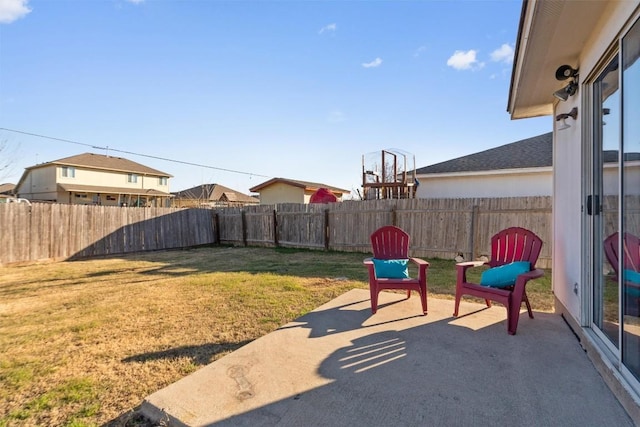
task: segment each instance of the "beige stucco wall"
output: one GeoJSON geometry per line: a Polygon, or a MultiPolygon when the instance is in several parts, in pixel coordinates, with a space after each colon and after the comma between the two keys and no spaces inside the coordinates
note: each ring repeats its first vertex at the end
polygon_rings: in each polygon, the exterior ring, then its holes
{"type": "Polygon", "coordinates": [[[32,169],[16,190],[19,197],[26,198],[31,200],[35,199],[44,200],[56,200],[56,168],[54,165],[40,168],[32,169]]]}
{"type": "Polygon", "coordinates": [[[120,200],[107,200],[106,195],[97,196],[89,195],[85,198],[75,196],[63,191],[57,192],[57,184],[70,184],[87,185],[101,187],[113,187],[135,189],[152,189],[169,193],[170,179],[167,179],[167,185],[160,185],[159,176],[147,176],[139,174],[136,183],[128,183],[128,173],[75,168],[75,177],[62,177],[62,166],[51,165],[42,167],[31,169],[17,190],[18,196],[33,200],[49,200],[61,203],[74,203],[91,204],[96,202],[106,205],[118,205],[120,200]]]}
{"type": "Polygon", "coordinates": [[[416,198],[462,198],[485,197],[509,197],[532,196],[551,196],[552,192],[553,174],[551,167],[525,170],[511,170],[469,173],[463,174],[440,174],[418,175],[419,186],[416,193],[416,198]]]}
{"type": "MultiPolygon", "coordinates": [[[[567,309],[577,323],[583,326],[588,326],[587,310],[583,311],[581,307],[588,307],[588,298],[589,286],[587,282],[588,272],[584,271],[582,248],[590,248],[589,243],[583,233],[587,219],[582,211],[584,178],[582,166],[583,150],[589,148],[583,146],[582,123],[579,115],[578,124],[561,131],[555,131],[555,123],[550,116],[550,120],[554,125],[554,141],[553,145],[555,163],[553,185],[554,197],[553,220],[553,290],[556,297],[567,309]],[[577,293],[573,291],[577,283],[577,293]]],[[[595,68],[615,41],[637,6],[638,1],[625,1],[623,2],[610,2],[598,25],[593,29],[591,38],[587,41],[578,61],[581,85],[595,76],[595,68]]],[[[576,107],[581,110],[583,106],[583,90],[579,90],[577,94],[564,102],[558,102],[554,109],[554,114],[565,113],[576,107]]],[[[584,139],[590,141],[588,133],[584,139]]]]}
{"type": "Polygon", "coordinates": [[[101,170],[86,169],[76,168],[75,177],[62,177],[61,167],[58,167],[57,175],[59,183],[77,184],[108,187],[114,187],[138,189],[153,189],[165,192],[169,192],[169,179],[167,185],[163,186],[159,184],[159,176],[147,176],[138,174],[137,183],[132,183],[128,182],[128,173],[124,172],[113,172],[101,170]]]}
{"type": "Polygon", "coordinates": [[[275,183],[260,190],[260,205],[268,205],[282,203],[308,203],[308,197],[306,196],[303,188],[289,185],[282,183],[275,183]]]}

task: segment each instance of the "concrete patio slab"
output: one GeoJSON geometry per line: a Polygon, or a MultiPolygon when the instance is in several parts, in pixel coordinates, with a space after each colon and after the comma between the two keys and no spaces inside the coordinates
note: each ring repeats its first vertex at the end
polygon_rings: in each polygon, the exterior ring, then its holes
{"type": "Polygon", "coordinates": [[[534,320],[522,313],[517,335],[509,336],[506,330],[506,309],[497,305],[488,309],[480,304],[462,303],[459,318],[453,318],[453,301],[430,299],[428,316],[420,315],[419,298],[405,299],[402,294],[382,292],[378,314],[371,315],[368,291],[357,289],[348,292],[300,318],[218,360],[145,399],[141,409],[145,416],[177,426],[433,426],[524,425],[549,426],[630,426],[634,423],[601,378],[570,329],[559,315],[536,312],[534,320]]]}

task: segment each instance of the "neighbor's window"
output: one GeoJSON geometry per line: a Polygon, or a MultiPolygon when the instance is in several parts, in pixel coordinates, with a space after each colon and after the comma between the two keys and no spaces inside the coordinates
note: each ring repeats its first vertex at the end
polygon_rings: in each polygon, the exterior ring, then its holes
{"type": "Polygon", "coordinates": [[[127,182],[132,183],[137,183],[138,179],[138,175],[134,174],[128,174],[127,182]]]}
{"type": "Polygon", "coordinates": [[[168,178],[166,177],[159,177],[159,185],[164,186],[166,186],[168,183],[168,178]]]}
{"type": "Polygon", "coordinates": [[[64,166],[66,167],[61,167],[61,173],[62,177],[67,177],[74,178],[75,176],[75,168],[73,167],[68,167],[64,166]]]}

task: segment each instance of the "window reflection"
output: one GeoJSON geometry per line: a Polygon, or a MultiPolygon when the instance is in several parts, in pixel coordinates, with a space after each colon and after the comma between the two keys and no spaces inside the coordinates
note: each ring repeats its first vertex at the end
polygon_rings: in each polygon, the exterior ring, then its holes
{"type": "Polygon", "coordinates": [[[595,124],[599,141],[598,152],[595,159],[597,171],[596,194],[595,208],[601,235],[605,244],[604,249],[607,262],[603,262],[601,279],[594,284],[594,322],[614,346],[619,348],[620,313],[619,308],[619,289],[616,266],[611,264],[616,262],[610,257],[618,255],[610,251],[614,242],[618,240],[619,170],[620,118],[619,63],[617,55],[609,64],[594,84],[595,101],[595,124]]]}
{"type": "Polygon", "coordinates": [[[623,116],[622,124],[623,128],[622,143],[624,156],[622,160],[623,212],[623,229],[625,237],[623,248],[625,252],[623,267],[624,269],[621,282],[623,311],[623,333],[622,362],[633,374],[636,378],[640,379],[640,254],[640,245],[636,236],[640,236],[640,121],[637,117],[640,113],[640,60],[640,22],[636,22],[628,34],[624,37],[622,47],[622,71],[623,87],[622,96],[623,116]]]}

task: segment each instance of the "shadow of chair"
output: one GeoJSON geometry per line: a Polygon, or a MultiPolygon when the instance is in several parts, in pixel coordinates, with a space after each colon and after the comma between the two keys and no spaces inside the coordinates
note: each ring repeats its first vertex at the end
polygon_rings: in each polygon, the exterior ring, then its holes
{"type": "MultiPolygon", "coordinates": [[[[624,233],[624,252],[623,267],[624,289],[623,303],[625,307],[624,314],[637,317],[640,316],[640,283],[637,282],[640,277],[640,238],[630,233],[624,233]]],[[[619,275],[619,232],[615,232],[607,237],[604,241],[604,248],[605,256],[613,269],[615,275],[611,279],[617,283],[619,275]]]]}
{"type": "Polygon", "coordinates": [[[427,314],[427,270],[430,264],[421,258],[409,257],[409,246],[410,236],[403,230],[394,226],[383,226],[375,231],[370,237],[372,248],[373,258],[368,258],[363,261],[368,270],[371,301],[371,308],[373,315],[377,312],[379,292],[383,290],[407,290],[407,300],[411,295],[411,291],[417,291],[420,296],[423,314],[427,314]],[[408,266],[409,261],[418,268],[417,278],[410,278],[406,269],[404,274],[396,275],[392,274],[388,275],[382,274],[382,263],[399,261],[408,266]],[[384,275],[390,277],[379,277],[384,275]]]}
{"type": "Polygon", "coordinates": [[[544,276],[544,271],[535,267],[538,258],[542,247],[542,241],[535,233],[520,227],[512,227],[501,231],[491,238],[491,257],[489,262],[478,261],[464,262],[456,264],[457,276],[454,317],[458,316],[461,297],[467,295],[485,299],[487,307],[491,307],[491,301],[497,302],[505,306],[507,311],[507,330],[510,335],[515,335],[517,329],[522,302],[524,301],[530,318],[534,318],[526,292],[527,281],[544,276]],[[487,265],[491,268],[511,265],[520,261],[529,262],[529,270],[514,277],[514,283],[501,287],[494,287],[473,283],[467,281],[467,270],[472,267],[487,265]]]}

